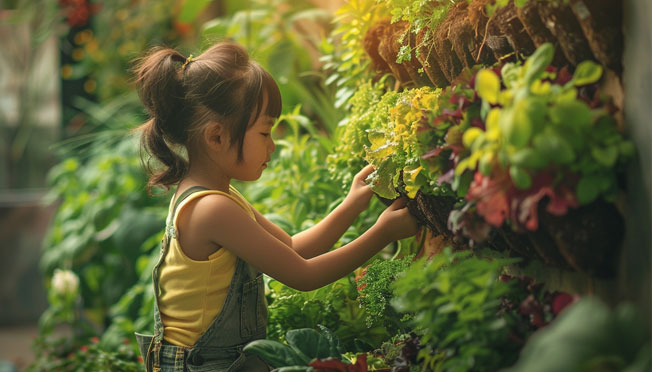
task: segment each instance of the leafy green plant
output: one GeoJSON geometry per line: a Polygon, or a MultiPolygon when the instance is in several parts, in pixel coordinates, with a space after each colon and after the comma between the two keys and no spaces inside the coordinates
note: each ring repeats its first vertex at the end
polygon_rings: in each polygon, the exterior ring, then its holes
{"type": "MultiPolygon", "coordinates": [[[[90,149],[94,154],[84,163],[81,158],[71,157],[51,170],[50,177],[52,186],[51,197],[61,203],[44,245],[41,267],[48,277],[56,268],[69,268],[80,277],[80,290],[83,312],[100,328],[109,322],[109,310],[138,279],[138,266],[142,266],[141,256],[147,255],[155,249],[151,244],[146,252],[139,249],[151,236],[162,230],[167,209],[164,200],[149,197],[145,191],[145,179],[137,153],[135,140],[127,138],[120,143],[114,144],[101,151],[90,149]]],[[[124,315],[135,318],[138,313],[137,308],[124,315]]]]}
{"type": "Polygon", "coordinates": [[[545,210],[556,215],[564,215],[569,208],[590,203],[600,196],[611,201],[618,191],[618,172],[634,154],[635,150],[631,142],[624,139],[613,116],[612,108],[604,98],[600,96],[596,84],[602,75],[602,68],[589,60],[580,64],[572,76],[565,70],[558,71],[548,67],[553,57],[554,47],[550,44],[544,44],[522,65],[510,63],[504,65],[499,74],[487,69],[477,72],[476,89],[483,102],[482,116],[486,128],[474,127],[464,131],[463,144],[470,150],[467,157],[459,162],[455,171],[458,176],[469,170],[475,175],[465,200],[477,203],[477,211],[491,226],[500,226],[507,218],[516,229],[537,230],[537,205],[543,197],[551,198],[545,210]]]}
{"type": "Polygon", "coordinates": [[[390,91],[385,92],[385,84],[381,81],[376,84],[369,83],[362,84],[351,98],[350,102],[351,106],[349,115],[341,121],[334,135],[337,145],[334,150],[328,157],[329,170],[334,178],[342,183],[342,188],[346,190],[350,186],[357,169],[362,169],[366,164],[364,160],[365,154],[365,148],[371,146],[368,136],[368,130],[386,127],[389,119],[389,109],[395,106],[399,96],[398,92],[390,91]]]}
{"type": "Polygon", "coordinates": [[[81,344],[71,344],[69,339],[64,338],[46,342],[41,336],[36,341],[36,360],[27,368],[27,372],[66,371],[109,371],[132,372],[144,372],[145,368],[142,358],[137,350],[130,344],[130,340],[126,339],[117,346],[106,346],[96,336],[81,344]]]}
{"type": "Polygon", "coordinates": [[[502,367],[509,366],[516,359],[520,346],[509,339],[513,318],[510,314],[501,312],[502,299],[516,290],[513,282],[505,282],[497,279],[505,265],[513,263],[518,260],[502,258],[483,259],[471,256],[469,251],[453,253],[448,247],[440,255],[435,255],[431,261],[420,260],[415,262],[393,286],[396,297],[391,303],[399,312],[413,314],[412,324],[421,334],[421,344],[428,346],[419,352],[419,358],[425,366],[433,370],[468,371],[495,371],[502,367]]]}
{"type": "Polygon", "coordinates": [[[287,345],[275,341],[265,340],[257,340],[250,343],[243,349],[245,353],[259,356],[278,371],[283,372],[295,371],[308,372],[326,370],[330,371],[355,372],[367,372],[366,354],[359,354],[353,364],[343,356],[343,350],[337,337],[327,327],[319,326],[321,333],[311,328],[306,328],[289,330],[286,334],[287,345]]]}
{"type": "Polygon", "coordinates": [[[364,269],[360,276],[356,278],[358,288],[360,304],[368,314],[366,318],[367,327],[380,324],[390,329],[390,334],[395,334],[400,330],[405,331],[406,326],[402,323],[400,315],[396,313],[393,307],[389,306],[389,302],[393,295],[391,288],[392,284],[402,272],[406,270],[412,261],[413,255],[401,258],[388,260],[378,259],[364,269]]]}
{"type": "Polygon", "coordinates": [[[612,310],[596,298],[585,298],[569,308],[554,322],[532,336],[522,351],[518,362],[507,371],[513,372],[522,371],[534,372],[547,371],[620,371],[640,372],[648,371],[652,362],[652,356],[650,352],[650,333],[641,316],[632,305],[622,304],[612,310]]]}

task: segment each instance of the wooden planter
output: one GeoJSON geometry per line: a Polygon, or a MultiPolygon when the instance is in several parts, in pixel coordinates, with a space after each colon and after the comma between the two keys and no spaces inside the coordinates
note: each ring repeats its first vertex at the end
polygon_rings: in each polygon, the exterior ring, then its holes
{"type": "Polygon", "coordinates": [[[591,49],[579,23],[570,6],[557,1],[535,1],[537,9],[543,23],[555,37],[561,48],[566,58],[571,64],[576,65],[585,60],[590,60],[594,59],[591,49]]]}
{"type": "MultiPolygon", "coordinates": [[[[535,259],[550,267],[581,272],[597,278],[610,278],[615,277],[625,231],[624,218],[613,204],[599,200],[588,205],[573,209],[563,216],[555,216],[545,212],[545,204],[539,206],[539,229],[535,231],[515,232],[507,225],[493,231],[485,243],[494,250],[511,252],[514,256],[526,258],[525,264],[530,259],[535,259]]],[[[407,207],[412,215],[432,232],[432,236],[439,236],[456,250],[469,248],[469,242],[456,236],[448,227],[448,218],[455,205],[457,198],[449,196],[432,196],[418,192],[414,199],[408,199],[407,207]]],[[[388,206],[393,200],[381,199],[388,206]]]]}
{"type": "Polygon", "coordinates": [[[623,39],[623,6],[621,0],[571,0],[571,9],[575,15],[593,53],[598,61],[609,68],[619,73],[622,71],[623,39]]]}
{"type": "Polygon", "coordinates": [[[588,205],[569,210],[568,214],[561,216],[554,216],[544,211],[545,205],[539,206],[539,230],[532,232],[514,232],[508,225],[497,230],[497,234],[491,237],[488,242],[493,248],[502,251],[507,249],[522,257],[539,260],[548,266],[581,272],[600,278],[612,278],[616,274],[621,245],[623,241],[625,230],[623,217],[612,203],[599,200],[588,205]]]}

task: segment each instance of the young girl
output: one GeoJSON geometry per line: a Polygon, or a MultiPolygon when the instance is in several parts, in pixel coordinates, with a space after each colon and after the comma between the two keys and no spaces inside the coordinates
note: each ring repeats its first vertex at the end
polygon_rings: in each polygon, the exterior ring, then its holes
{"type": "Polygon", "coordinates": [[[248,342],[266,337],[267,313],[262,277],[264,273],[293,288],[305,291],[316,289],[347,275],[391,242],[414,235],[416,231],[416,222],[399,199],[386,209],[371,228],[354,241],[334,251],[328,251],[369,203],[372,192],[364,180],[374,170],[370,165],[358,173],[345,200],[317,225],[291,237],[259,213],[230,184],[231,180],[253,181],[260,177],[276,147],[269,132],[281,112],[280,92],[272,77],[249,57],[241,46],[226,41],[215,45],[196,58],[184,56],[172,49],[160,48],[154,50],[140,61],[136,70],[138,92],[152,119],[142,126],[142,142],[146,150],[163,165],[163,169],[151,175],[149,186],[178,186],[171,202],[161,256],[153,271],[155,298],[155,336],[136,335],[149,371],[269,371],[268,367],[260,359],[242,354],[242,349],[248,342]]]}

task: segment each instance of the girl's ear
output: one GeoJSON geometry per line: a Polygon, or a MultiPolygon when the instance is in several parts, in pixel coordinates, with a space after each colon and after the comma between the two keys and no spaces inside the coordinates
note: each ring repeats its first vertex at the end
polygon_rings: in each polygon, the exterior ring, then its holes
{"type": "Polygon", "coordinates": [[[206,144],[210,147],[218,150],[223,148],[227,141],[226,135],[226,131],[223,125],[217,121],[206,126],[204,130],[204,140],[206,144]]]}

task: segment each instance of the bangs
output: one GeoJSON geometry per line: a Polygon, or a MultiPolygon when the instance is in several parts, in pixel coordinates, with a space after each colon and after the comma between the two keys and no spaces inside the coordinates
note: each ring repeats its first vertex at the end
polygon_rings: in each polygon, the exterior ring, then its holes
{"type": "MultiPolygon", "coordinates": [[[[267,97],[267,105],[265,114],[270,117],[277,119],[281,115],[282,109],[282,100],[279,88],[274,79],[267,71],[263,70],[262,83],[262,91],[267,97]]],[[[260,97],[260,102],[262,102],[263,97],[260,97]]]]}

